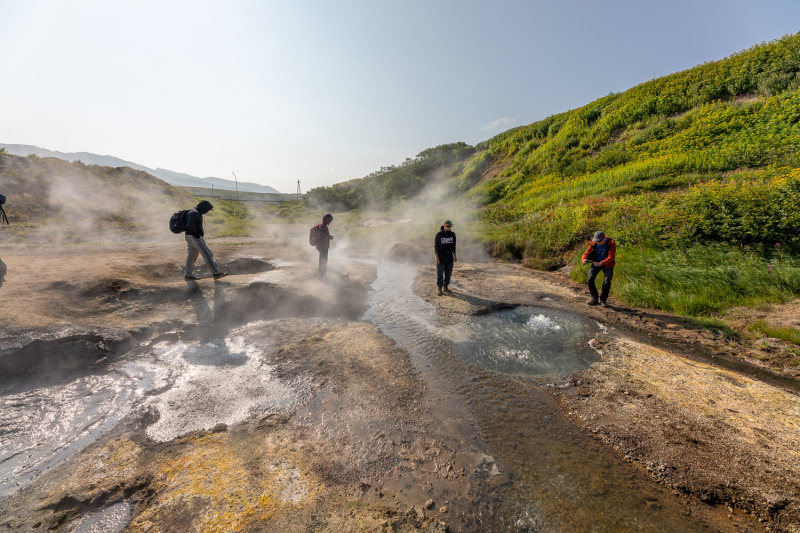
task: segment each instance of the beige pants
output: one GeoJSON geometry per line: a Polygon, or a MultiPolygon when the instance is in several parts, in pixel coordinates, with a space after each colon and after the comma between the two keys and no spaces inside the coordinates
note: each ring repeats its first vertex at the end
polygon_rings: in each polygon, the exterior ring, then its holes
{"type": "Polygon", "coordinates": [[[213,258],[213,254],[207,246],[203,237],[199,238],[186,234],[185,237],[188,252],[185,267],[185,275],[189,276],[193,274],[194,265],[198,255],[202,255],[210,270],[215,275],[220,273],[218,266],[213,258]]]}

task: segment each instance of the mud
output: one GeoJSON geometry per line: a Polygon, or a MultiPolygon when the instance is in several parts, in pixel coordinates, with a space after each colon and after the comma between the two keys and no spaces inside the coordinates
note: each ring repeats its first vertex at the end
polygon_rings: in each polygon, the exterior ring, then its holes
{"type": "MultiPolygon", "coordinates": [[[[10,272],[0,290],[2,300],[19,302],[18,311],[0,316],[0,398],[3,402],[0,455],[0,531],[449,531],[762,531],[764,527],[742,510],[762,518],[773,531],[795,531],[796,505],[797,396],[757,380],[650,346],[613,327],[606,310],[585,312],[580,289],[509,264],[458,264],[452,296],[437,297],[427,282],[433,269],[400,269],[331,257],[328,285],[316,279],[316,254],[277,239],[252,240],[220,239],[209,243],[219,262],[234,274],[217,283],[208,277],[185,283],[182,268],[185,247],[178,243],[40,253],[33,248],[3,255],[10,272]],[[591,344],[604,354],[579,360],[581,371],[568,377],[563,365],[550,366],[510,345],[514,365],[484,357],[474,336],[492,327],[499,339],[520,326],[502,313],[520,305],[541,307],[527,319],[592,325],[575,330],[575,354],[598,352],[581,344],[596,334],[591,344]],[[714,395],[716,404],[711,410],[699,399],[714,395]],[[722,469],[731,456],[737,459],[737,469],[722,469]],[[40,426],[43,439],[30,438],[40,426]]],[[[543,354],[560,348],[542,336],[543,354]]]]}

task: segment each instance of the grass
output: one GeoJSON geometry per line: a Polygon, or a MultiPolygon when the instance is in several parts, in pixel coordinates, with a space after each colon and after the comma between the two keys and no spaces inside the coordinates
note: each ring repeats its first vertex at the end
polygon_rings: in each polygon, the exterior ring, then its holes
{"type": "MultiPolygon", "coordinates": [[[[747,329],[752,332],[758,332],[769,337],[791,343],[796,345],[800,345],[800,330],[790,327],[777,326],[769,323],[763,320],[758,320],[751,323],[747,326],[747,329]]],[[[791,352],[798,354],[798,352],[794,350],[791,352]]]]}
{"type": "Polygon", "coordinates": [[[700,328],[718,331],[730,338],[738,338],[740,337],[739,333],[734,330],[721,318],[713,316],[693,316],[691,317],[687,317],[687,320],[694,325],[700,328]]]}
{"type": "MultiPolygon", "coordinates": [[[[629,305],[662,309],[685,316],[707,317],[733,306],[754,306],[787,301],[800,292],[800,262],[790,257],[782,259],[767,259],[756,250],[745,250],[726,244],[696,245],[682,249],[665,249],[630,247],[618,249],[614,280],[612,290],[617,298],[629,305]]],[[[573,271],[573,280],[584,283],[589,269],[576,267],[573,271]]]]}

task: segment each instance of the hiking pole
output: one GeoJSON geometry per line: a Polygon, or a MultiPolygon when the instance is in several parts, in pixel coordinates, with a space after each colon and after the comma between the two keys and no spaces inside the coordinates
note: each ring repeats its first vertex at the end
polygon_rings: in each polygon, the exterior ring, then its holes
{"type": "Polygon", "coordinates": [[[5,223],[6,225],[10,225],[9,221],[5,212],[1,204],[0,207],[0,224],[5,223]]]}

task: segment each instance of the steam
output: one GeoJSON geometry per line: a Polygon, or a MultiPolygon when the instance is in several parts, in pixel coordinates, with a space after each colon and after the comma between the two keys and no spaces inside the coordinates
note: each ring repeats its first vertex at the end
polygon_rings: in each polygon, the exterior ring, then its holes
{"type": "Polygon", "coordinates": [[[128,168],[116,169],[72,163],[51,159],[32,159],[4,155],[1,170],[4,180],[4,188],[9,198],[8,206],[13,215],[13,224],[7,230],[11,236],[10,242],[24,242],[30,245],[45,245],[56,248],[78,245],[135,243],[172,240],[175,236],[168,230],[168,219],[174,211],[192,206],[194,202],[190,195],[174,189],[143,172],[128,168]]]}
{"type": "MultiPolygon", "coordinates": [[[[455,164],[439,168],[427,177],[428,183],[419,194],[410,199],[402,199],[388,205],[381,199],[368,199],[367,207],[361,210],[336,214],[334,224],[341,219],[339,229],[344,235],[332,248],[332,253],[381,260],[390,260],[403,263],[423,264],[434,262],[433,247],[434,236],[440,229],[444,220],[449,219],[454,222],[453,230],[458,236],[458,257],[460,262],[488,262],[492,257],[477,238],[484,226],[476,209],[466,203],[455,193],[449,180],[455,164]]],[[[332,225],[331,232],[336,236],[337,229],[332,225]]]]}

